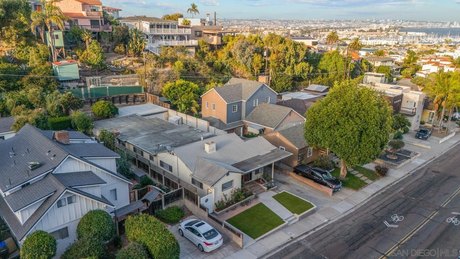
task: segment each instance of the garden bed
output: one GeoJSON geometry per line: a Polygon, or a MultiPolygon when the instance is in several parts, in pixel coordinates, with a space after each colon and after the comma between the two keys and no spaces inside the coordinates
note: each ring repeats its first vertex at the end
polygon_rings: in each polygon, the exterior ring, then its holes
{"type": "Polygon", "coordinates": [[[314,205],[307,201],[296,196],[291,194],[291,193],[283,191],[283,192],[277,194],[272,197],[292,213],[299,215],[300,215],[309,210],[315,207],[314,206],[314,205]]]}
{"type": "Polygon", "coordinates": [[[263,204],[260,203],[256,205],[227,220],[227,222],[236,228],[240,230],[252,238],[256,239],[260,237],[285,223],[280,217],[263,204]]]}
{"type": "MultiPolygon", "coordinates": [[[[356,176],[350,173],[347,173],[347,175],[345,179],[341,179],[343,186],[344,187],[349,188],[354,190],[358,190],[362,188],[367,185],[367,183],[356,176]]],[[[335,177],[339,179],[340,173],[340,168],[335,168],[331,174],[335,177]]]]}

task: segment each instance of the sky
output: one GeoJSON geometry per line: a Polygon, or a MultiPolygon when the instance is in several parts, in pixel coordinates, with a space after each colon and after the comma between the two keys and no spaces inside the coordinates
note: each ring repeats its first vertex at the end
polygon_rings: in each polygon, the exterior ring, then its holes
{"type": "Polygon", "coordinates": [[[104,5],[123,9],[121,16],[142,15],[160,17],[165,14],[179,12],[185,14],[191,3],[197,3],[201,16],[205,17],[207,13],[217,12],[218,18],[237,19],[327,19],[393,19],[435,21],[460,21],[460,0],[190,0],[102,0],[104,5]]]}

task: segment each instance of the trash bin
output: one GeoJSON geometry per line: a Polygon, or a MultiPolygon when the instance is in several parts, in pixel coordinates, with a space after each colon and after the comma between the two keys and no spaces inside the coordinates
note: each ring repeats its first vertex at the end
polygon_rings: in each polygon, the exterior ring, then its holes
{"type": "Polygon", "coordinates": [[[9,254],[8,252],[8,248],[6,244],[6,242],[2,241],[0,243],[0,258],[3,259],[7,259],[9,254]]]}

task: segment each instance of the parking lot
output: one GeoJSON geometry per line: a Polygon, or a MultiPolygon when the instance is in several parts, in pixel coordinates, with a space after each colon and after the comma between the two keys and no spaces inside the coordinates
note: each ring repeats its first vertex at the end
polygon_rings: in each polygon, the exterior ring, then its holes
{"type": "MultiPolygon", "coordinates": [[[[178,232],[178,228],[179,224],[170,227],[170,230],[174,235],[178,241],[180,246],[180,258],[187,259],[213,258],[226,258],[241,249],[225,235],[222,232],[221,234],[224,238],[223,245],[219,248],[209,253],[201,252],[198,249],[194,244],[184,237],[180,236],[178,232]]],[[[185,220],[189,218],[197,218],[194,216],[183,219],[185,220]]]]}

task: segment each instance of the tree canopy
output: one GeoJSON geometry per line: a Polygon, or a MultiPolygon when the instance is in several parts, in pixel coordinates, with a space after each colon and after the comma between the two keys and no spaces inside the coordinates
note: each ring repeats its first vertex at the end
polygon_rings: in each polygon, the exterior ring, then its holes
{"type": "Polygon", "coordinates": [[[101,210],[92,210],[85,214],[80,220],[77,227],[77,233],[78,239],[86,239],[93,238],[105,242],[110,240],[114,236],[115,232],[115,226],[111,216],[105,211],[101,210]]]}
{"type": "Polygon", "coordinates": [[[95,117],[101,119],[107,118],[111,118],[118,114],[118,108],[112,103],[108,101],[102,100],[101,100],[96,102],[96,103],[92,105],[91,109],[95,117]]]}
{"type": "Polygon", "coordinates": [[[55,238],[48,233],[44,231],[38,230],[29,235],[24,242],[23,246],[21,247],[20,254],[21,258],[28,259],[33,259],[38,258],[49,259],[53,258],[56,253],[56,248],[57,246],[55,238]]]}
{"type": "Polygon", "coordinates": [[[174,107],[176,107],[179,112],[187,113],[191,112],[197,114],[199,109],[199,105],[197,101],[199,97],[200,93],[200,89],[198,85],[192,82],[187,81],[183,80],[177,80],[177,81],[166,84],[163,89],[163,95],[170,100],[174,107]]]}
{"type": "Polygon", "coordinates": [[[338,156],[342,161],[341,177],[346,177],[346,166],[352,166],[369,162],[376,158],[381,152],[387,144],[391,130],[392,122],[391,108],[385,100],[376,92],[368,88],[358,86],[357,84],[350,81],[346,81],[335,85],[325,98],[317,102],[308,110],[306,115],[305,134],[306,141],[312,146],[320,148],[327,148],[338,156]]]}

